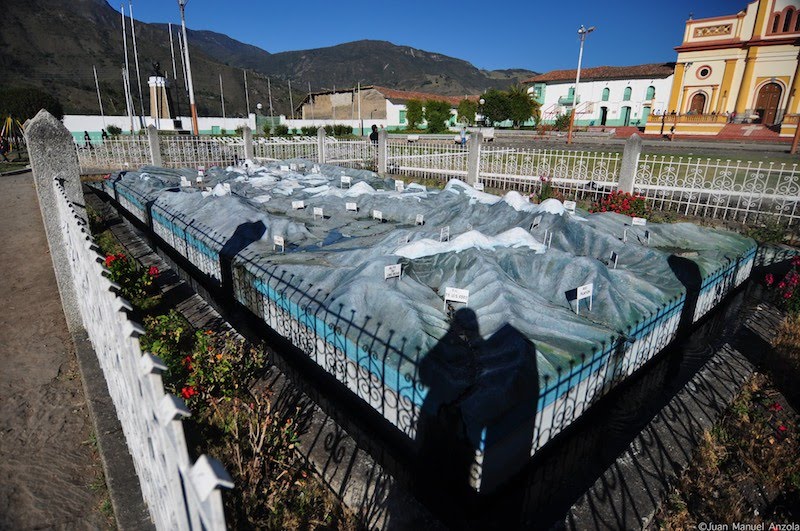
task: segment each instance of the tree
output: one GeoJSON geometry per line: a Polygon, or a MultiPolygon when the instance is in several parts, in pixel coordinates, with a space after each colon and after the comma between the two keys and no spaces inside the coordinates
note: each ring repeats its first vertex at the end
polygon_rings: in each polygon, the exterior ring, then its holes
{"type": "Polygon", "coordinates": [[[7,88],[5,89],[0,89],[0,118],[10,117],[22,123],[29,119],[33,118],[40,110],[44,108],[59,120],[63,119],[64,113],[63,108],[60,102],[54,97],[38,89],[32,88],[7,88]]]}
{"type": "Polygon", "coordinates": [[[501,122],[510,119],[510,101],[507,93],[494,89],[490,89],[482,96],[485,101],[482,113],[487,124],[490,125],[496,122],[501,122]]]}
{"type": "Polygon", "coordinates": [[[533,117],[535,122],[538,123],[538,118],[540,115],[540,104],[531,98],[526,88],[520,85],[514,85],[508,89],[507,95],[509,104],[509,117],[513,122],[515,127],[519,127],[526,121],[533,117]]]}
{"type": "Polygon", "coordinates": [[[425,118],[428,124],[428,130],[432,133],[440,133],[446,131],[447,127],[446,123],[449,121],[451,114],[451,105],[447,102],[439,100],[427,100],[425,103],[425,118]]]}
{"type": "Polygon", "coordinates": [[[407,128],[412,129],[416,129],[423,120],[423,103],[419,100],[413,99],[406,102],[406,112],[407,128]]]}
{"type": "Polygon", "coordinates": [[[459,104],[457,109],[458,119],[459,122],[465,122],[471,126],[474,122],[478,107],[476,102],[468,99],[463,99],[459,104]]]}

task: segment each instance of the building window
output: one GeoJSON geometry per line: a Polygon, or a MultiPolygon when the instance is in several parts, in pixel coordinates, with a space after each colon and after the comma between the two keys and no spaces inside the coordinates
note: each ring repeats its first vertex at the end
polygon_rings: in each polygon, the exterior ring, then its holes
{"type": "Polygon", "coordinates": [[[610,93],[610,89],[608,88],[604,88],[602,94],[602,101],[609,101],[610,93]]]}
{"type": "Polygon", "coordinates": [[[570,98],[570,99],[574,97],[574,93],[575,89],[574,87],[570,87],[568,93],[568,98],[570,98]]]}
{"type": "Polygon", "coordinates": [[[626,87],[624,91],[623,97],[623,101],[630,101],[631,99],[632,90],[631,87],[626,87]]]}
{"type": "Polygon", "coordinates": [[[786,10],[784,17],[783,31],[784,33],[789,32],[791,25],[792,19],[795,11],[791,7],[786,10]]]}
{"type": "Polygon", "coordinates": [[[406,122],[406,110],[400,110],[399,113],[399,123],[401,124],[405,124],[406,122]]]}
{"type": "Polygon", "coordinates": [[[707,65],[703,65],[697,69],[696,76],[700,79],[705,79],[709,77],[711,75],[712,71],[711,67],[707,65]]]}
{"type": "Polygon", "coordinates": [[[774,14],[773,18],[772,27],[772,33],[777,33],[778,31],[780,20],[780,15],[778,14],[774,14]]]}
{"type": "Polygon", "coordinates": [[[800,32],[800,11],[795,14],[795,17],[794,32],[800,32]]]}
{"type": "Polygon", "coordinates": [[[647,88],[645,100],[649,101],[655,98],[655,88],[654,86],[650,86],[647,88]]]}

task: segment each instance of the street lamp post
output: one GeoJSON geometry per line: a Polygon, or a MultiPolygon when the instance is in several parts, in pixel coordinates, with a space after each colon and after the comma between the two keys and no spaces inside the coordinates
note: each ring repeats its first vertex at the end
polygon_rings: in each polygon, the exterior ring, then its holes
{"type": "Polygon", "coordinates": [[[185,19],[185,7],[188,0],[178,0],[181,14],[181,20],[186,64],[189,95],[191,113],[193,134],[198,136],[199,132],[197,114],[193,85],[190,59],[188,47],[188,43],[185,19]]]}
{"type": "Polygon", "coordinates": [[[484,107],[483,107],[486,101],[482,96],[479,100],[479,113],[481,117],[480,121],[482,126],[485,126],[485,122],[484,107]]]}
{"type": "Polygon", "coordinates": [[[580,78],[582,58],[584,43],[587,35],[596,29],[595,25],[587,29],[582,24],[578,30],[580,41],[579,57],[576,76],[575,91],[574,89],[572,111],[570,117],[567,141],[568,145],[572,143],[572,139],[575,116],[577,111],[578,95],[578,89],[580,78]]]}

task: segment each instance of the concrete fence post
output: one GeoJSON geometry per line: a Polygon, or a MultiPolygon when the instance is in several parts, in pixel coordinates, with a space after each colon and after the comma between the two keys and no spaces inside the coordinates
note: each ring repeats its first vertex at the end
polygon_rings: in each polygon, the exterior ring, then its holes
{"type": "Polygon", "coordinates": [[[318,164],[324,164],[326,159],[325,148],[325,140],[327,135],[324,127],[319,127],[317,131],[318,153],[318,164]]]}
{"type": "Polygon", "coordinates": [[[480,153],[482,145],[483,137],[482,133],[478,132],[474,132],[470,136],[467,143],[468,150],[467,159],[467,171],[466,182],[472,186],[473,186],[479,181],[480,153]]]}
{"type": "Polygon", "coordinates": [[[377,170],[378,174],[382,176],[386,175],[388,166],[388,131],[385,129],[381,129],[378,134],[378,142],[377,151],[378,149],[377,170]]]}
{"type": "Polygon", "coordinates": [[[642,150],[642,138],[637,134],[632,134],[625,144],[618,185],[618,190],[630,193],[632,193],[634,188],[637,169],[642,150]]]}
{"type": "Polygon", "coordinates": [[[78,217],[85,223],[87,219],[84,196],[81,187],[80,174],[76,150],[72,135],[61,122],[45,110],[41,110],[25,127],[24,134],[52,261],[66,319],[70,332],[76,333],[83,329],[83,325],[71,272],[68,246],[62,229],[54,183],[56,179],[62,180],[68,198],[73,204],[78,217]]]}
{"type": "Polygon", "coordinates": [[[254,160],[254,154],[253,133],[252,129],[248,126],[244,126],[243,130],[244,148],[244,156],[246,160],[254,160]]]}
{"type": "Polygon", "coordinates": [[[159,140],[158,131],[153,125],[149,125],[146,129],[147,136],[150,154],[151,164],[157,167],[163,167],[159,140]]]}

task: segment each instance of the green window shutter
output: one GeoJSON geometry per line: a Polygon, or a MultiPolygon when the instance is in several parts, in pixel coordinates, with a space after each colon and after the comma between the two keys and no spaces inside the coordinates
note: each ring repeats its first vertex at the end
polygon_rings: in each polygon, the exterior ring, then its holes
{"type": "Polygon", "coordinates": [[[632,91],[631,87],[626,87],[624,91],[623,100],[624,101],[630,101],[631,97],[632,91]]]}
{"type": "Polygon", "coordinates": [[[610,93],[610,89],[608,88],[604,88],[602,94],[602,101],[609,101],[610,93]]]}

